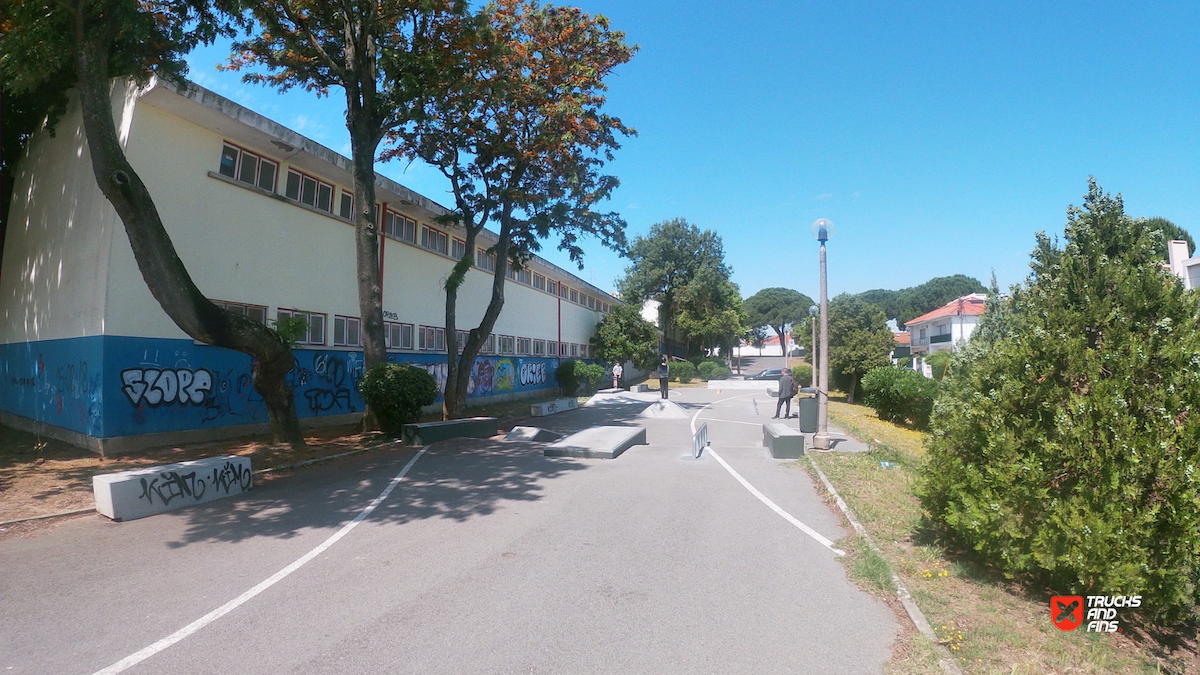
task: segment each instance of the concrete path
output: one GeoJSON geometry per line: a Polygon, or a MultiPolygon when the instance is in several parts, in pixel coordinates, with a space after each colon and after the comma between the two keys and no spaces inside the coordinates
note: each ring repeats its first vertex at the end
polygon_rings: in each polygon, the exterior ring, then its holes
{"type": "Polygon", "coordinates": [[[564,434],[596,423],[645,425],[650,445],[634,447],[614,461],[541,457],[541,444],[463,439],[432,445],[417,459],[400,482],[395,477],[418,455],[415,449],[378,452],[308,471],[256,488],[246,495],[128,523],[83,517],[33,538],[0,541],[0,673],[95,673],[124,661],[127,673],[879,673],[897,628],[893,612],[849,583],[835,553],[771,508],[733,476],[734,472],[780,510],[833,543],[847,534],[798,465],[771,459],[761,442],[764,399],[685,388],[671,393],[689,419],[638,419],[645,402],[590,406],[537,421],[564,434]],[[717,457],[689,458],[692,422],[706,423],[717,457]],[[395,489],[365,518],[354,520],[391,484],[395,489]]]}

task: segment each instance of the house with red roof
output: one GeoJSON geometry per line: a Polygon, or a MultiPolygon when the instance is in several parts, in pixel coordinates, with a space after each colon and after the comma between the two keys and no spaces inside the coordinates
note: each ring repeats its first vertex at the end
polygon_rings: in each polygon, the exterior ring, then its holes
{"type": "Polygon", "coordinates": [[[985,310],[986,295],[982,293],[972,293],[958,298],[932,311],[908,321],[905,325],[913,356],[954,349],[958,344],[967,342],[985,310]]]}

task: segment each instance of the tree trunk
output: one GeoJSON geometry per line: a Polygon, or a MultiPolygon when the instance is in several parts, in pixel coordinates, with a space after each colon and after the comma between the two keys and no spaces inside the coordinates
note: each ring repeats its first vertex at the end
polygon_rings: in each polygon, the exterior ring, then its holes
{"type": "Polygon", "coordinates": [[[855,394],[857,386],[858,376],[858,372],[851,373],[851,385],[847,397],[847,402],[851,404],[855,403],[855,394]]]}
{"type": "Polygon", "coordinates": [[[107,67],[107,46],[90,40],[81,17],[76,24],[78,85],[84,128],[89,148],[94,176],[100,189],[121,218],[140,271],[150,291],[164,311],[186,334],[203,343],[235,350],[250,355],[255,361],[252,367],[254,388],[262,397],[269,413],[273,440],[298,447],[305,445],[297,417],[293,393],[284,378],[294,365],[291,350],[266,326],[224,310],[209,302],[195,285],[175,250],[147,188],[128,162],[118,140],[112,113],[111,88],[107,67]]]}

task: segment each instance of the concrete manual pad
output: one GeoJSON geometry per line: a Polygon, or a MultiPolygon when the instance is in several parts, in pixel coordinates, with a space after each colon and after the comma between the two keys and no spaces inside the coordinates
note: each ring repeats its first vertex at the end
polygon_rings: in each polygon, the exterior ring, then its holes
{"type": "Polygon", "coordinates": [[[671,419],[687,419],[689,416],[682,408],[672,401],[660,399],[641,412],[638,416],[644,418],[671,419]]]}
{"type": "Polygon", "coordinates": [[[155,467],[94,476],[93,483],[97,512],[117,522],[137,519],[245,492],[251,488],[253,483],[250,458],[238,456],[220,456],[155,467]]]}
{"type": "Polygon", "coordinates": [[[506,435],[504,440],[510,441],[552,442],[562,438],[562,435],[554,432],[536,427],[522,426],[516,426],[506,435]]]}
{"type": "Polygon", "coordinates": [[[805,437],[799,431],[781,423],[768,423],[763,425],[763,445],[769,448],[772,456],[777,459],[796,459],[804,455],[805,449],[805,437]]]}
{"type": "Polygon", "coordinates": [[[497,419],[493,417],[476,417],[453,420],[402,425],[402,438],[405,443],[411,445],[425,445],[451,438],[465,437],[488,438],[498,433],[498,426],[497,419]]]}
{"type": "Polygon", "coordinates": [[[545,447],[543,456],[554,457],[565,457],[613,459],[634,445],[647,445],[646,429],[641,427],[615,426],[599,426],[580,431],[545,447]]]}
{"type": "Polygon", "coordinates": [[[603,393],[598,393],[592,396],[582,407],[587,407],[640,404],[644,405],[658,400],[662,400],[658,391],[648,393],[626,392],[609,394],[603,393]]]}
{"type": "Polygon", "coordinates": [[[577,409],[578,405],[576,398],[561,398],[545,402],[537,403],[531,405],[531,416],[546,416],[566,411],[577,409]]]}

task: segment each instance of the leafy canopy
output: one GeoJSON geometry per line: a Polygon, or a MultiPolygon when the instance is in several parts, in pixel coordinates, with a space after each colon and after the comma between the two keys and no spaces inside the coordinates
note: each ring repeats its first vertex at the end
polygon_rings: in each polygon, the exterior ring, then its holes
{"type": "Polygon", "coordinates": [[[853,402],[858,380],[869,371],[875,368],[890,365],[889,355],[894,346],[894,337],[887,325],[887,318],[881,309],[856,297],[844,294],[836,297],[829,303],[829,360],[831,368],[851,378],[848,399],[853,402]]]}
{"type": "Polygon", "coordinates": [[[594,347],[597,358],[606,361],[632,362],[637,368],[645,370],[651,369],[658,361],[658,332],[656,327],[641,316],[638,307],[626,304],[618,304],[612,306],[612,311],[602,318],[591,341],[594,347]]]}
{"type": "Polygon", "coordinates": [[[1039,232],[1028,279],[1012,289],[1009,301],[992,300],[976,333],[954,361],[935,406],[921,498],[934,523],[956,544],[976,551],[1007,574],[1070,593],[1143,594],[1143,608],[1161,617],[1180,616],[1200,600],[1196,585],[1200,575],[1200,377],[1200,300],[1162,267],[1157,238],[1147,222],[1126,216],[1120,195],[1112,197],[1090,179],[1083,207],[1069,207],[1063,246],[1039,232]]]}
{"type": "Polygon", "coordinates": [[[789,330],[796,331],[809,319],[808,309],[815,304],[810,297],[792,289],[778,287],[764,288],[743,301],[747,324],[754,327],[769,326],[775,331],[782,344],[785,333],[789,330]]]}

